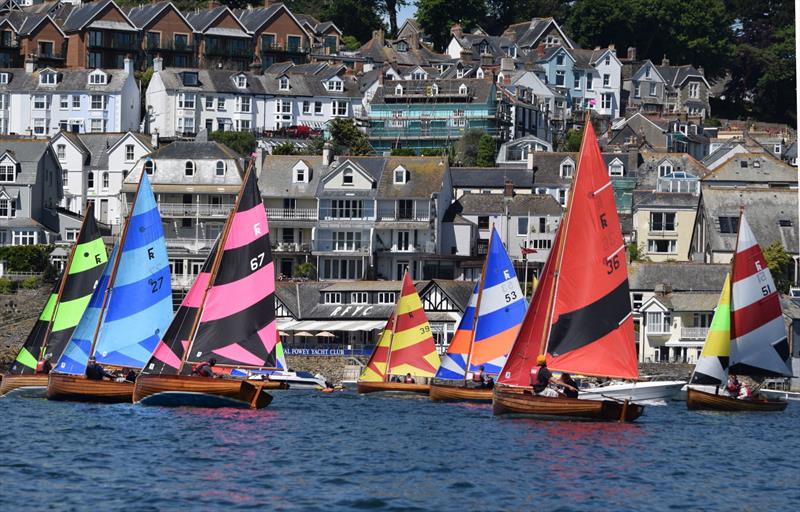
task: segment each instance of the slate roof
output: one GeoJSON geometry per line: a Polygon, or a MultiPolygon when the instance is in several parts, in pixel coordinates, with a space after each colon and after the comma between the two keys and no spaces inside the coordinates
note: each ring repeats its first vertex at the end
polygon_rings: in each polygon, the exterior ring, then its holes
{"type": "MultiPolygon", "coordinates": [[[[92,169],[108,169],[108,151],[124,137],[128,134],[126,132],[90,133],[75,133],[62,130],[61,134],[75,144],[84,155],[84,165],[88,165],[92,169]]],[[[149,139],[145,134],[133,133],[131,134],[152,151],[152,147],[149,139]]]]}
{"type": "Polygon", "coordinates": [[[381,45],[381,39],[374,37],[357,50],[356,54],[375,63],[390,63],[403,66],[426,65],[439,62],[447,62],[451,60],[448,56],[437,53],[422,45],[418,48],[409,47],[407,52],[399,51],[396,46],[398,41],[395,40],[385,39],[381,45]]]}
{"type": "Polygon", "coordinates": [[[696,209],[699,202],[699,194],[646,191],[633,190],[633,209],[645,207],[656,208],[660,207],[687,208],[696,209]]]}
{"type": "Polygon", "coordinates": [[[653,191],[657,187],[658,173],[658,168],[665,160],[670,162],[673,167],[673,172],[687,172],[699,179],[701,179],[709,173],[709,170],[699,161],[690,155],[685,153],[675,153],[645,150],[640,153],[642,161],[637,170],[637,189],[653,191]]]}
{"type": "MultiPolygon", "coordinates": [[[[110,4],[117,5],[111,0],[102,0],[95,2],[91,2],[76,6],[69,12],[61,27],[64,32],[75,32],[80,30],[93,21],[95,17],[99,14],[110,4]]],[[[135,28],[129,25],[131,29],[135,28]]],[[[126,21],[122,23],[128,24],[126,21]]]]}
{"type": "Polygon", "coordinates": [[[452,167],[450,170],[452,183],[454,188],[467,189],[480,189],[485,188],[504,189],[506,179],[513,181],[515,189],[531,188],[533,180],[533,172],[524,167],[481,168],[465,167],[452,167]]]}
{"type": "Polygon", "coordinates": [[[311,198],[316,197],[317,188],[322,177],[328,169],[322,165],[322,156],[269,155],[265,157],[258,177],[259,189],[264,197],[306,197],[311,198]],[[310,178],[308,183],[293,183],[293,167],[301,160],[307,164],[310,170],[310,178]]]}
{"type": "Polygon", "coordinates": [[[250,32],[255,33],[267,23],[276,14],[286,7],[281,3],[276,3],[266,7],[258,8],[238,9],[234,11],[235,15],[250,32]]]}
{"type": "Polygon", "coordinates": [[[766,247],[775,242],[781,242],[788,253],[795,254],[799,253],[797,217],[798,205],[797,190],[778,188],[754,188],[715,187],[703,185],[702,190],[702,207],[710,225],[706,237],[713,252],[734,252],[736,243],[736,234],[720,233],[718,216],[738,217],[740,209],[743,205],[750,226],[757,240],[762,247],[766,247]],[[779,221],[789,222],[789,226],[780,226],[779,221]]]}
{"type": "Polygon", "coordinates": [[[706,291],[719,293],[724,282],[726,274],[730,271],[730,265],[724,264],[712,264],[688,262],[631,262],[628,269],[630,289],[634,291],[652,291],[659,285],[670,285],[673,291],[706,291]]]}
{"type": "Polygon", "coordinates": [[[158,73],[167,91],[191,91],[207,93],[212,92],[234,94],[266,94],[263,78],[259,75],[247,72],[214,69],[178,68],[167,68],[158,73]],[[197,86],[184,85],[182,73],[197,73],[198,81],[197,86]],[[247,87],[243,88],[237,87],[233,78],[242,74],[247,77],[247,87]]]}
{"type": "Polygon", "coordinates": [[[273,73],[271,67],[261,78],[264,89],[268,94],[276,96],[330,97],[341,98],[352,98],[361,97],[357,80],[349,75],[341,76],[343,91],[327,90],[323,83],[341,72],[342,67],[316,64],[309,65],[293,66],[281,71],[273,73]],[[286,74],[289,79],[289,90],[281,90],[279,86],[279,79],[286,74]]]}
{"type": "Polygon", "coordinates": [[[61,91],[102,92],[121,92],[125,83],[127,75],[123,69],[102,70],[108,75],[108,82],[104,85],[89,84],[88,75],[95,70],[79,69],[51,69],[59,74],[59,79],[57,85],[40,85],[39,80],[40,74],[48,68],[38,69],[31,73],[26,73],[24,68],[6,68],[1,71],[11,74],[8,84],[0,85],[0,92],[32,92],[39,91],[48,93],[61,91]]]}
{"type": "Polygon", "coordinates": [[[0,158],[7,153],[13,159],[20,164],[19,173],[13,183],[8,183],[0,184],[0,186],[9,186],[35,184],[37,177],[37,166],[49,148],[49,141],[45,140],[11,137],[0,137],[0,158]]]}
{"type": "MultiPolygon", "coordinates": [[[[529,21],[510,25],[503,34],[514,40],[519,47],[532,47],[536,45],[538,40],[545,32],[551,23],[558,25],[553,18],[533,18],[529,21]]],[[[575,47],[575,43],[565,34],[564,35],[568,46],[575,47]]]]}
{"type": "Polygon", "coordinates": [[[676,292],[669,295],[672,306],[672,310],[676,312],[708,312],[712,311],[716,308],[719,298],[720,293],[708,292],[676,292]]]}
{"type": "Polygon", "coordinates": [[[152,21],[164,11],[171,8],[180,14],[181,17],[186,17],[169,1],[164,1],[148,4],[142,4],[136,7],[132,7],[127,9],[123,9],[126,14],[131,21],[138,29],[142,29],[149,25],[152,21]]]}
{"type": "MultiPolygon", "coordinates": [[[[501,194],[481,194],[467,193],[450,205],[444,217],[444,222],[452,222],[456,215],[467,216],[495,216],[505,213],[505,197],[501,194]]],[[[517,216],[553,216],[560,217],[562,213],[562,208],[550,194],[520,194],[513,197],[508,207],[509,214],[517,216]]]]}
{"type": "Polygon", "coordinates": [[[771,184],[769,183],[796,184],[798,180],[798,170],[784,162],[773,157],[766,153],[740,153],[731,158],[703,178],[703,182],[741,182],[771,184]],[[746,163],[746,167],[741,166],[746,163]]]}
{"type": "Polygon", "coordinates": [[[797,142],[795,141],[788,146],[784,153],[784,157],[787,159],[797,158],[797,142]]]}
{"type": "MultiPolygon", "coordinates": [[[[450,94],[456,94],[462,84],[467,84],[467,93],[473,103],[488,103],[494,100],[494,84],[490,78],[479,79],[473,78],[463,78],[461,79],[441,79],[413,80],[393,81],[385,82],[383,87],[378,88],[371,103],[376,104],[387,103],[386,96],[405,102],[409,95],[422,95],[428,87],[436,84],[439,89],[439,96],[444,97],[450,94]],[[402,96],[394,96],[394,89],[397,84],[402,85],[404,92],[402,96]]],[[[465,102],[459,98],[458,103],[465,102]]],[[[445,102],[443,98],[439,102],[445,102]]]]}
{"type": "Polygon", "coordinates": [[[592,50],[584,49],[567,49],[567,51],[575,60],[574,68],[578,69],[592,69],[597,62],[608,50],[607,48],[601,48],[592,50]]]}
{"type": "MultiPolygon", "coordinates": [[[[228,11],[237,21],[241,22],[228,7],[223,5],[211,8],[187,12],[185,16],[194,29],[199,32],[205,32],[209,30],[212,24],[218,17],[222,15],[224,11],[228,11]]],[[[235,30],[235,32],[241,32],[242,37],[249,34],[244,30],[235,30]]]]}
{"type": "MultiPolygon", "coordinates": [[[[7,20],[15,29],[19,36],[29,36],[39,25],[41,23],[48,19],[53,22],[51,17],[44,13],[32,13],[20,11],[13,11],[2,17],[0,17],[0,21],[7,20]]],[[[58,25],[54,23],[59,29],[58,25]]]]}
{"type": "MultiPolygon", "coordinates": [[[[449,170],[447,164],[435,157],[355,157],[347,156],[339,159],[325,174],[324,178],[337,171],[349,161],[372,178],[376,184],[372,189],[347,191],[347,195],[357,197],[428,199],[432,193],[441,191],[445,173],[449,170]],[[400,164],[409,172],[410,176],[407,183],[395,185],[393,172],[400,164]]],[[[344,193],[340,190],[326,190],[321,180],[317,190],[317,197],[340,197],[344,193]]]]}
{"type": "Polygon", "coordinates": [[[695,76],[701,79],[710,87],[707,81],[693,65],[681,65],[679,66],[665,65],[655,66],[668,85],[673,88],[679,88],[688,77],[695,76]]]}
{"type": "Polygon", "coordinates": [[[508,56],[508,48],[512,47],[516,44],[510,38],[503,36],[489,36],[482,34],[463,34],[460,38],[456,38],[457,42],[460,44],[462,48],[471,50],[471,61],[481,61],[481,54],[478,47],[484,40],[487,44],[488,54],[492,56],[493,60],[495,61],[508,56]]]}

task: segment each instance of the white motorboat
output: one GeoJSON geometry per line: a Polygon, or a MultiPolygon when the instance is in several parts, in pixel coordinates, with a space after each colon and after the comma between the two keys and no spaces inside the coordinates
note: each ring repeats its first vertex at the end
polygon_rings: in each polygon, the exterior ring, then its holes
{"type": "Polygon", "coordinates": [[[686,381],[674,380],[667,380],[663,381],[610,381],[606,383],[580,389],[579,399],[592,400],[612,399],[621,400],[628,400],[635,403],[653,405],[666,405],[668,401],[672,400],[681,390],[686,385],[686,381]]]}
{"type": "Polygon", "coordinates": [[[267,375],[268,380],[275,382],[284,382],[288,384],[290,389],[319,389],[327,387],[326,380],[324,376],[318,373],[314,374],[304,371],[275,371],[267,375]]]}

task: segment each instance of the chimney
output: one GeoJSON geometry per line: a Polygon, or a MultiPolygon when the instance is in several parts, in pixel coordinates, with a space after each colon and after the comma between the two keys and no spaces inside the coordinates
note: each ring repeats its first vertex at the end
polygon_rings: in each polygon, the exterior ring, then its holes
{"type": "Polygon", "coordinates": [[[697,68],[700,75],[703,76],[704,76],[704,67],[702,66],[700,66],[697,68]]]}
{"type": "Polygon", "coordinates": [[[322,166],[328,167],[332,164],[333,158],[333,147],[330,141],[326,141],[323,146],[322,157],[322,166]]]}
{"type": "Polygon", "coordinates": [[[194,140],[196,141],[194,142],[208,142],[208,134],[207,129],[203,128],[198,129],[198,130],[194,140]]]}
{"type": "Polygon", "coordinates": [[[37,66],[36,59],[32,56],[27,56],[24,63],[25,72],[29,74],[34,72],[36,70],[37,66]]]}
{"type": "Polygon", "coordinates": [[[214,0],[208,0],[207,4],[207,8],[209,9],[213,9],[219,6],[220,4],[214,0]]]}
{"type": "Polygon", "coordinates": [[[254,165],[256,174],[258,176],[260,175],[262,170],[265,150],[257,147],[255,151],[256,156],[254,165]]]}
{"type": "Polygon", "coordinates": [[[470,61],[472,56],[472,52],[471,48],[462,48],[460,52],[460,59],[463,63],[464,62],[470,61]]]}
{"type": "Polygon", "coordinates": [[[158,130],[156,127],[152,132],[151,137],[151,144],[154,149],[158,148],[159,141],[158,130]]]}
{"type": "Polygon", "coordinates": [[[510,57],[502,57],[500,63],[500,70],[505,73],[506,72],[513,72],[515,68],[514,59],[510,57]]]}
{"type": "Polygon", "coordinates": [[[627,52],[627,59],[633,61],[637,60],[637,51],[636,47],[628,47],[627,52]]]}
{"type": "Polygon", "coordinates": [[[452,25],[450,29],[450,32],[452,36],[460,40],[463,36],[463,29],[461,25],[457,23],[453,25],[452,25]]]}
{"type": "Polygon", "coordinates": [[[413,49],[417,49],[421,48],[419,33],[415,31],[411,31],[408,36],[409,44],[409,46],[413,49]]]}
{"type": "Polygon", "coordinates": [[[508,199],[513,198],[514,196],[514,185],[512,181],[508,179],[505,180],[504,189],[504,197],[508,199]]]}
{"type": "Polygon", "coordinates": [[[543,42],[540,42],[537,48],[537,55],[540,57],[544,57],[545,53],[545,46],[543,42]]]}
{"type": "Polygon", "coordinates": [[[661,65],[664,66],[669,66],[670,64],[670,62],[668,58],[667,58],[665,54],[662,59],[662,61],[661,65]]]}
{"type": "Polygon", "coordinates": [[[534,168],[534,156],[533,154],[534,152],[532,148],[529,148],[527,158],[527,169],[529,170],[533,170],[534,168]]]}
{"type": "Polygon", "coordinates": [[[383,30],[375,30],[372,34],[372,39],[376,41],[377,44],[382,48],[385,44],[385,39],[383,30]]]}
{"type": "Polygon", "coordinates": [[[133,60],[130,54],[126,54],[126,56],[124,59],[124,66],[123,66],[125,73],[129,75],[133,75],[134,72],[133,67],[133,60]]]}
{"type": "Polygon", "coordinates": [[[616,49],[615,44],[611,43],[608,46],[608,50],[609,50],[615,54],[616,56],[616,49]]]}
{"type": "Polygon", "coordinates": [[[491,66],[493,62],[493,58],[491,54],[481,54],[480,57],[480,62],[481,66],[491,66]]]}
{"type": "Polygon", "coordinates": [[[153,60],[153,69],[154,73],[158,72],[163,71],[163,58],[162,58],[159,53],[153,60]]]}
{"type": "Polygon", "coordinates": [[[273,1],[271,0],[264,0],[264,7],[270,7],[273,3],[273,1]]]}

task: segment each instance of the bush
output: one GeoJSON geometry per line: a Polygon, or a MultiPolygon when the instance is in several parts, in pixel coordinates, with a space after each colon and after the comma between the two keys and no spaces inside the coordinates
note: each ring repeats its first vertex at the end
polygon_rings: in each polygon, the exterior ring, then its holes
{"type": "Polygon", "coordinates": [[[0,278],[0,294],[9,294],[11,293],[13,288],[13,284],[11,280],[7,278],[0,278]]]}
{"type": "Polygon", "coordinates": [[[314,266],[311,262],[304,262],[297,265],[294,270],[294,277],[298,278],[313,279],[315,278],[316,270],[314,266]]]}
{"type": "Polygon", "coordinates": [[[295,148],[293,144],[289,142],[286,142],[273,147],[272,152],[273,155],[291,155],[295,154],[295,148]]]}
{"type": "Polygon", "coordinates": [[[23,279],[20,283],[20,287],[24,289],[34,289],[38,288],[39,284],[39,279],[35,277],[31,276],[32,277],[27,277],[23,279]]]}
{"type": "Polygon", "coordinates": [[[256,147],[256,139],[254,134],[249,132],[225,131],[216,131],[209,134],[209,139],[225,145],[243,157],[250,157],[256,147]]]}
{"type": "Polygon", "coordinates": [[[571,129],[567,131],[566,138],[565,146],[564,150],[568,152],[576,152],[580,151],[581,141],[582,143],[583,130],[571,129]]]}
{"type": "Polygon", "coordinates": [[[421,156],[432,157],[447,155],[448,152],[446,148],[426,148],[421,150],[421,156]]]}
{"type": "Polygon", "coordinates": [[[329,123],[329,127],[331,139],[337,154],[341,154],[360,155],[366,155],[372,153],[372,148],[366,135],[359,130],[355,125],[352,119],[337,118],[329,123]]]}
{"type": "Polygon", "coordinates": [[[471,129],[465,132],[455,145],[455,159],[458,164],[462,166],[469,167],[475,166],[477,162],[477,155],[479,143],[481,138],[485,133],[483,130],[471,129]]]}
{"type": "Polygon", "coordinates": [[[495,159],[496,145],[494,139],[489,134],[484,133],[479,140],[478,148],[476,158],[476,165],[480,167],[495,167],[495,159]]]}
{"type": "Polygon", "coordinates": [[[49,261],[49,255],[55,246],[49,245],[25,245],[23,246],[10,246],[0,247],[0,259],[5,260],[7,265],[7,270],[11,272],[44,272],[50,264],[49,261]]]}
{"type": "Polygon", "coordinates": [[[391,156],[416,156],[416,151],[410,148],[393,148],[391,151],[391,156]]]}

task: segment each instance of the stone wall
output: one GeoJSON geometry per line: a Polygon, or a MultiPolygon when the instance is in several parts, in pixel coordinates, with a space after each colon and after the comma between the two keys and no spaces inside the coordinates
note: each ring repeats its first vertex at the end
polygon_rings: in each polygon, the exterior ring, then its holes
{"type": "Polygon", "coordinates": [[[19,289],[16,293],[7,295],[0,295],[0,371],[5,371],[13,361],[40,313],[50,293],[50,287],[43,287],[35,290],[19,289]]]}
{"type": "Polygon", "coordinates": [[[344,372],[346,366],[354,364],[354,359],[359,360],[362,364],[366,364],[367,358],[334,357],[314,356],[286,356],[287,364],[290,369],[297,371],[307,371],[315,374],[320,373],[329,381],[334,384],[338,384],[342,381],[344,372]]]}

